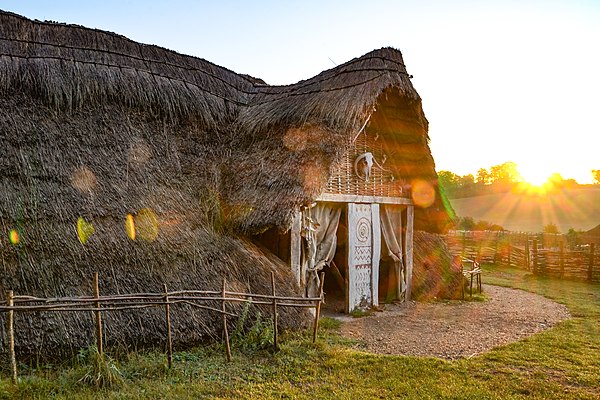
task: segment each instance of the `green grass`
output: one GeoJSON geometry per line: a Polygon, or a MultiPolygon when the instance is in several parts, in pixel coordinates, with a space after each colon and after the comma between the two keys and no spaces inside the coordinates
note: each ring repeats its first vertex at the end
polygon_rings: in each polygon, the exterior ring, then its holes
{"type": "Polygon", "coordinates": [[[484,266],[484,282],[523,289],[544,295],[566,305],[574,317],[559,324],[554,328],[516,343],[497,348],[481,356],[452,362],[431,358],[373,355],[353,350],[350,341],[338,336],[339,321],[323,318],[318,343],[311,344],[309,332],[285,334],[281,341],[281,350],[274,354],[268,350],[246,351],[235,347],[233,363],[227,363],[221,346],[216,345],[175,353],[173,370],[167,369],[164,355],[156,352],[132,354],[115,362],[123,381],[116,389],[98,388],[79,380],[86,366],[76,362],[50,368],[39,367],[33,370],[21,370],[20,383],[14,388],[4,373],[0,385],[0,398],[115,399],[177,398],[188,399],[206,398],[235,399],[372,399],[386,398],[443,399],[494,399],[533,398],[600,399],[600,286],[579,282],[564,281],[535,277],[525,271],[484,266]]]}

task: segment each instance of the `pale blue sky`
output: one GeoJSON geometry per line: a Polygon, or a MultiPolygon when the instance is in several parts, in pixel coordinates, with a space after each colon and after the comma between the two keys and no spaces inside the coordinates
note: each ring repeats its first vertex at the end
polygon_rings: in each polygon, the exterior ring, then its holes
{"type": "Polygon", "coordinates": [[[591,181],[590,170],[600,168],[600,0],[442,1],[363,1],[161,1],[115,0],[93,1],[0,1],[0,8],[36,19],[73,23],[115,32],[144,43],[156,44],[183,53],[200,57],[238,72],[259,77],[272,84],[286,84],[305,79],[376,48],[391,46],[401,50],[414,85],[423,99],[424,110],[430,122],[431,145],[437,168],[464,174],[510,160],[517,163],[526,177],[555,172],[582,182],[591,181]]]}

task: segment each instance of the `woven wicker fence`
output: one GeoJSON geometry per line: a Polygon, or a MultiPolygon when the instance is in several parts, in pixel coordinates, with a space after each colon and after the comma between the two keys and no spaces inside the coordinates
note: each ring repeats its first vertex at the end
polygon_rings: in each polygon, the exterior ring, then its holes
{"type": "Polygon", "coordinates": [[[596,254],[594,244],[581,245],[571,249],[568,245],[566,236],[558,234],[532,234],[516,232],[490,231],[450,231],[444,237],[452,254],[486,263],[494,263],[529,270],[538,275],[558,277],[559,278],[585,280],[592,282],[600,282],[600,255],[596,254]]]}

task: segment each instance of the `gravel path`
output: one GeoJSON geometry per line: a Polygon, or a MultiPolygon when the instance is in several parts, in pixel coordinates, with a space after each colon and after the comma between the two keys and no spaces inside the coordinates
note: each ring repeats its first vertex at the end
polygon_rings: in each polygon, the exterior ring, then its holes
{"type": "Polygon", "coordinates": [[[494,347],[513,342],[549,328],[561,321],[571,317],[566,307],[542,296],[519,290],[487,285],[482,287],[488,298],[486,302],[419,303],[414,302],[385,305],[385,311],[363,318],[353,318],[348,316],[338,317],[343,320],[341,331],[344,336],[361,341],[357,347],[366,351],[381,354],[427,356],[448,359],[467,358],[488,351],[494,347]]]}

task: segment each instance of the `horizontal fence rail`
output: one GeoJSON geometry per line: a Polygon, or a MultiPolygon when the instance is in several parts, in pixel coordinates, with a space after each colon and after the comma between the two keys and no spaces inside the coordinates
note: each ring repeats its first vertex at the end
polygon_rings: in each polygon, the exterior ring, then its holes
{"type": "Polygon", "coordinates": [[[538,275],[572,279],[586,280],[592,282],[600,282],[600,255],[596,253],[594,244],[570,245],[566,235],[556,234],[532,234],[517,232],[493,231],[451,231],[443,237],[449,249],[452,254],[482,262],[495,263],[528,270],[538,275]]]}
{"type": "Polygon", "coordinates": [[[96,342],[99,354],[103,355],[103,326],[102,313],[126,310],[137,310],[155,307],[164,307],[167,327],[167,338],[166,349],[168,365],[172,368],[172,344],[170,314],[171,307],[183,304],[217,313],[222,315],[223,328],[227,359],[231,361],[231,352],[228,334],[227,317],[238,317],[238,315],[227,310],[226,303],[244,303],[256,305],[271,305],[274,337],[273,349],[278,350],[277,307],[315,308],[312,341],[316,342],[321,305],[324,301],[323,292],[324,273],[320,275],[321,283],[318,297],[276,296],[274,273],[271,277],[272,294],[246,293],[226,290],[226,280],[223,279],[222,290],[186,290],[168,291],[165,283],[163,293],[140,293],[109,295],[100,295],[97,272],[93,280],[94,296],[78,296],[45,298],[27,295],[15,295],[13,291],[9,290],[4,301],[0,301],[0,312],[7,313],[6,337],[8,341],[12,383],[17,383],[17,365],[15,351],[15,336],[14,312],[63,312],[90,311],[94,313],[96,342]],[[221,308],[211,307],[201,302],[221,302],[221,308]]]}

